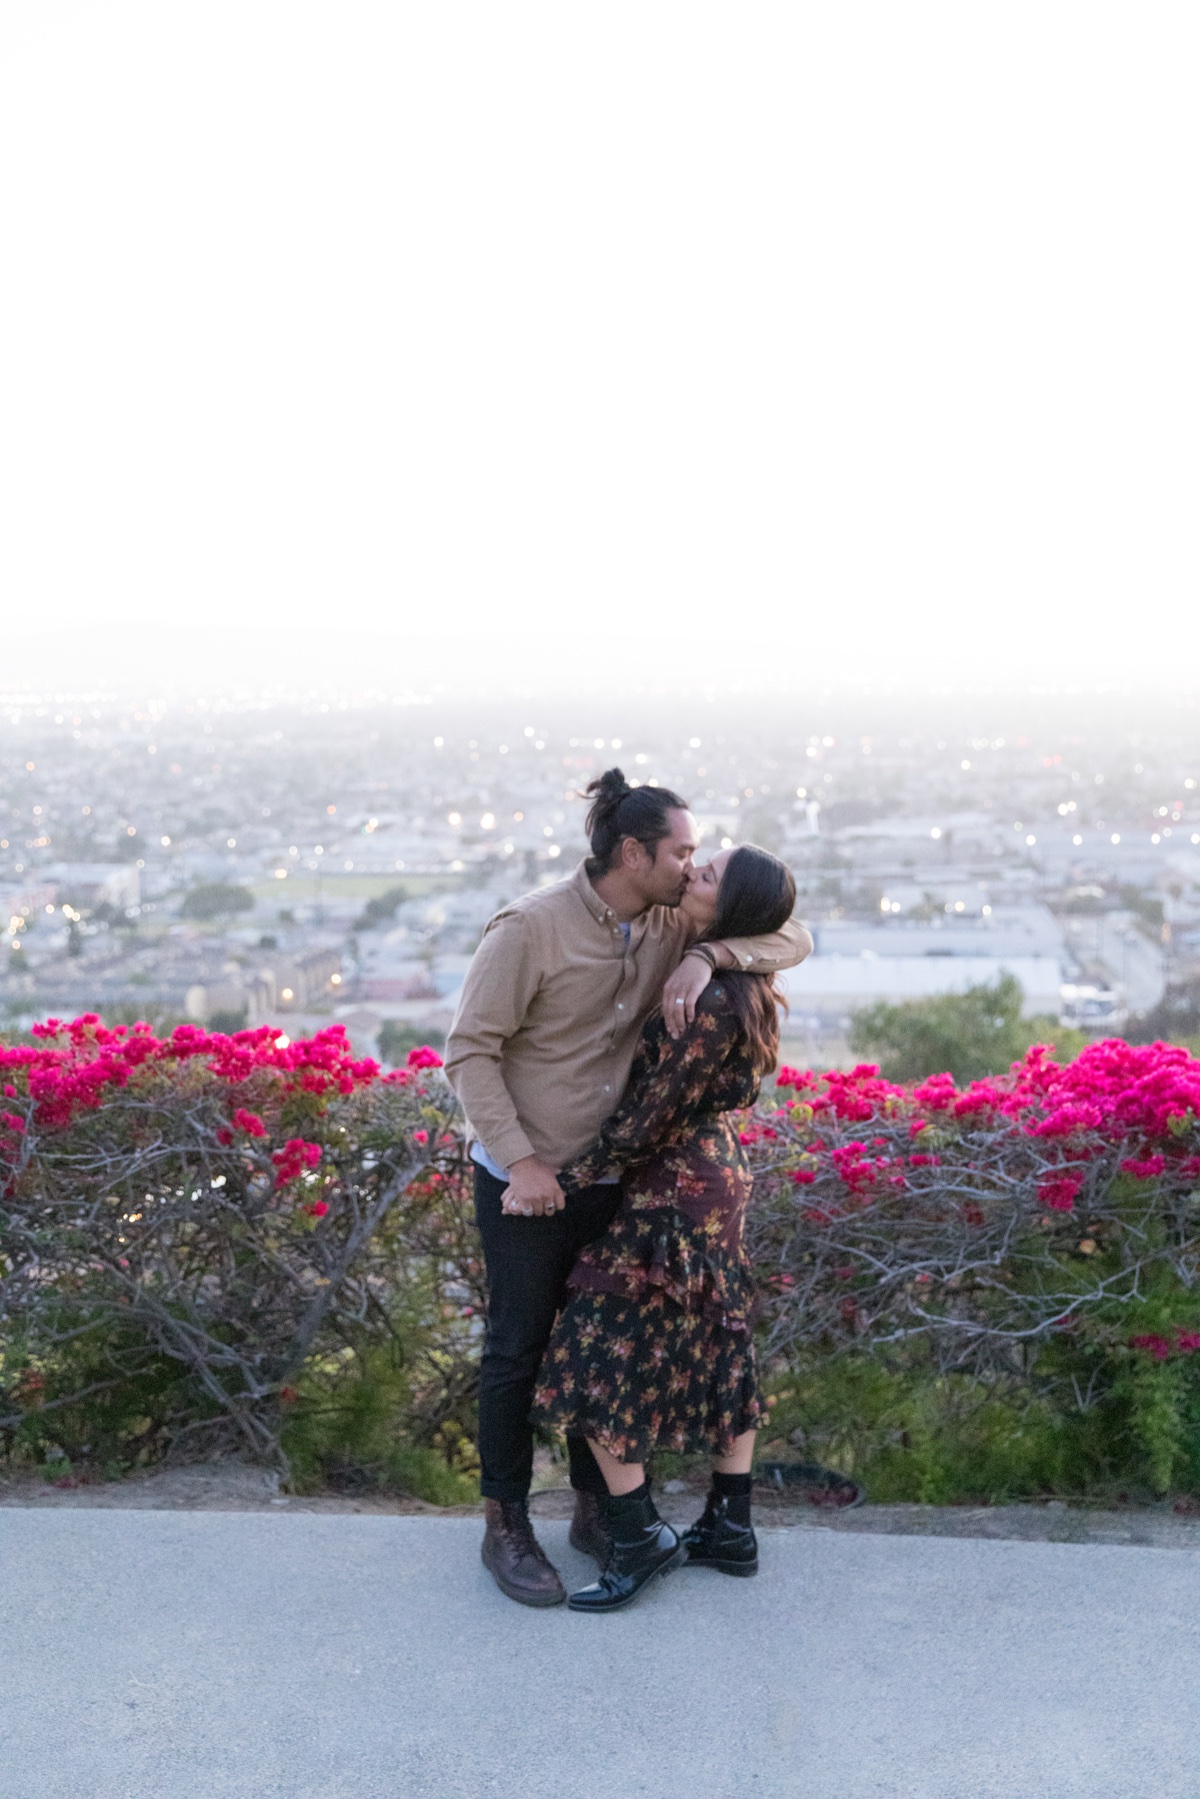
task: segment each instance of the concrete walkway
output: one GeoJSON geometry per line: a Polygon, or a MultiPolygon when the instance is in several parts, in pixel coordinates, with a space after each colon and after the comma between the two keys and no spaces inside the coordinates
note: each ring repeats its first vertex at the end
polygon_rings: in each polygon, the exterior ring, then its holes
{"type": "MultiPolygon", "coordinates": [[[[0,1513],[0,1799],[776,1799],[1196,1799],[1200,1791],[1200,1556],[1180,1550],[765,1530],[762,1575],[750,1583],[685,1569],[628,1612],[602,1620],[521,1609],[501,1598],[479,1565],[476,1519],[11,1508],[0,1513]]],[[[583,1584],[592,1568],[567,1548],[563,1521],[539,1527],[570,1584],[583,1584]]]]}

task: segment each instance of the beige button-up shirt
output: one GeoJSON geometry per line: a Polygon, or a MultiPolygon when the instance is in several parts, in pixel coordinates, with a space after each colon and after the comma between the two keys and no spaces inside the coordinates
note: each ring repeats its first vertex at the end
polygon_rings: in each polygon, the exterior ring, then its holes
{"type": "MultiPolygon", "coordinates": [[[[504,1168],[532,1154],[556,1169],[589,1145],[622,1096],[642,1026],[692,939],[689,924],[676,908],[655,907],[631,923],[628,945],[616,915],[597,894],[581,864],[569,878],[518,899],[492,917],[470,967],[448,1041],[445,1070],[466,1112],[470,1134],[504,1168]]],[[[780,932],[759,938],[727,940],[741,968],[764,973],[795,966],[811,951],[812,941],[804,927],[791,920],[780,932]]]]}

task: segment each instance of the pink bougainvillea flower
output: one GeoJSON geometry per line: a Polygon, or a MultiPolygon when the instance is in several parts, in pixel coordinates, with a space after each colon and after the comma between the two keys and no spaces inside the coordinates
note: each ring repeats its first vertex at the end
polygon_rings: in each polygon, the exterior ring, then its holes
{"type": "Polygon", "coordinates": [[[320,1145],[295,1137],[288,1140],[282,1149],[274,1152],[271,1159],[277,1169],[276,1186],[281,1188],[295,1180],[307,1170],[315,1168],[320,1161],[322,1152],[320,1145]]]}
{"type": "Polygon", "coordinates": [[[1082,1178],[1072,1174],[1065,1174],[1042,1181],[1037,1188],[1038,1202],[1052,1210],[1068,1212],[1073,1210],[1075,1200],[1083,1184],[1082,1178]]]}
{"type": "Polygon", "coordinates": [[[239,1130],[255,1138],[264,1138],[269,1134],[262,1120],[258,1115],[243,1108],[239,1108],[233,1114],[232,1123],[239,1130]]]}
{"type": "Polygon", "coordinates": [[[1161,1153],[1144,1158],[1123,1158],[1119,1164],[1122,1170],[1142,1179],[1156,1178],[1166,1170],[1166,1159],[1161,1153]]]}
{"type": "Polygon", "coordinates": [[[1134,1336],[1130,1340],[1130,1346],[1150,1354],[1155,1360],[1164,1361],[1170,1356],[1172,1346],[1168,1339],[1158,1334],[1151,1333],[1134,1336]]]}
{"type": "MultiPolygon", "coordinates": [[[[108,1090],[123,1088],[144,1065],[202,1060],[213,1074],[233,1087],[252,1079],[274,1081],[280,1100],[293,1088],[318,1096],[351,1092],[383,1077],[376,1061],[354,1057],[343,1026],[335,1025],[283,1047],[280,1032],[268,1026],[231,1034],[209,1033],[196,1024],[179,1025],[167,1039],[158,1039],[144,1022],[109,1030],[92,1012],[69,1023],[52,1018],[31,1027],[35,1043],[0,1047],[0,1068],[10,1077],[5,1084],[8,1098],[16,1098],[15,1077],[24,1077],[38,1124],[43,1129],[65,1129],[79,1113],[100,1107],[108,1090]]],[[[252,1136],[268,1135],[258,1112],[238,1108],[232,1123],[252,1136]]]]}

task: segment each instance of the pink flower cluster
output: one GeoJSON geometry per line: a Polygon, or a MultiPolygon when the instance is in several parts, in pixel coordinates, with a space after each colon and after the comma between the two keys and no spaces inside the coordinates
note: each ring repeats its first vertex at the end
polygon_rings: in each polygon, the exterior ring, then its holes
{"type": "Polygon", "coordinates": [[[1019,1122],[1039,1136],[1071,1135],[1080,1130],[1104,1130],[1116,1138],[1136,1132],[1161,1140],[1174,1120],[1200,1114],[1200,1063],[1182,1046],[1166,1044],[1130,1045],[1116,1038],[1089,1044],[1074,1062],[1059,1067],[1045,1045],[1035,1045],[1006,1075],[977,1081],[960,1093],[949,1074],[936,1075],[908,1089],[881,1079],[877,1065],[861,1064],[849,1072],[833,1071],[824,1076],[784,1067],[779,1073],[776,1086],[796,1089],[818,1111],[828,1108],[843,1118],[863,1121],[885,1109],[889,1101],[914,1104],[932,1112],[950,1112],[959,1118],[983,1111],[994,1111],[1019,1122]]]}
{"type": "Polygon", "coordinates": [[[239,1107],[234,1113],[232,1121],[234,1126],[248,1135],[257,1138],[266,1137],[268,1133],[262,1120],[258,1115],[239,1107]]]}
{"type": "Polygon", "coordinates": [[[0,1047],[0,1066],[15,1097],[14,1083],[22,1083],[34,1106],[35,1121],[43,1128],[66,1127],[79,1111],[99,1107],[107,1089],[124,1087],[136,1072],[147,1065],[173,1065],[201,1058],[212,1072],[231,1086],[239,1085],[261,1070],[269,1070],[289,1086],[313,1093],[350,1092],[381,1077],[378,1063],[354,1057],[342,1026],[332,1026],[309,1038],[280,1044],[282,1033],[266,1026],[232,1035],[207,1032],[195,1025],[180,1025],[168,1039],[157,1039],[146,1024],[106,1028],[96,1014],[86,1014],[67,1024],[54,1018],[32,1027],[37,1044],[0,1047]]]}
{"type": "Polygon", "coordinates": [[[1142,1158],[1123,1158],[1120,1163],[1121,1170],[1132,1174],[1141,1179],[1151,1179],[1163,1174],[1166,1168],[1166,1159],[1161,1153],[1142,1158]]]}
{"type": "MultiPolygon", "coordinates": [[[[0,1113],[0,1123],[13,1137],[23,1134],[32,1122],[41,1131],[65,1129],[82,1113],[99,1108],[111,1091],[122,1089],[146,1070],[167,1073],[199,1061],[230,1090],[231,1101],[246,1082],[256,1081],[251,1093],[262,1095],[264,1076],[271,1100],[281,1104],[290,1093],[302,1092],[318,1098],[349,1093],[378,1081],[419,1084],[424,1071],[443,1066],[439,1055],[426,1045],[409,1051],[407,1069],[386,1076],[374,1060],[355,1057],[342,1025],[333,1025],[308,1038],[281,1042],[283,1033],[266,1026],[229,1035],[208,1032],[196,1025],[179,1025],[168,1038],[159,1039],[145,1023],[107,1028],[93,1012],[67,1023],[53,1018],[32,1027],[35,1044],[0,1045],[0,1070],[5,1098],[30,1102],[26,1116],[13,1111],[0,1113]]],[[[271,1132],[260,1113],[238,1103],[216,1137],[229,1146],[238,1132],[251,1139],[267,1139],[271,1132]]],[[[292,1139],[275,1157],[276,1165],[292,1170],[302,1139],[292,1139]]],[[[284,1185],[302,1168],[316,1163],[304,1162],[279,1180],[284,1185]]],[[[320,1155],[319,1145],[305,1144],[302,1153],[320,1155]]]]}
{"type": "MultiPolygon", "coordinates": [[[[28,1097],[31,1119],[40,1130],[63,1130],[81,1113],[101,1107],[107,1094],[124,1088],[145,1069],[169,1072],[197,1060],[232,1090],[231,1099],[246,1082],[266,1075],[272,1100],[278,1104],[297,1091],[320,1098],[335,1093],[347,1094],[386,1077],[375,1061],[354,1057],[342,1026],[332,1026],[310,1038],[281,1044],[282,1033],[266,1027],[229,1035],[207,1032],[194,1025],[179,1026],[168,1039],[158,1039],[145,1024],[109,1029],[92,1013],[66,1024],[53,1018],[32,1028],[37,1044],[0,1047],[5,1096],[16,1101],[28,1097]]],[[[320,1163],[322,1151],[319,1144],[295,1135],[272,1154],[278,1188],[286,1187],[320,1163]]],[[[269,1128],[260,1113],[238,1104],[216,1134],[218,1142],[231,1146],[238,1132],[251,1139],[269,1139],[269,1128]]],[[[426,1046],[410,1051],[407,1070],[398,1077],[405,1085],[425,1070],[442,1066],[440,1056],[426,1046]]],[[[14,1111],[0,1113],[9,1145],[27,1131],[30,1119],[14,1111]]],[[[302,1208],[315,1217],[323,1217],[329,1206],[319,1199],[302,1208]]]]}
{"type": "Polygon", "coordinates": [[[1037,1189],[1037,1196],[1040,1203],[1050,1209],[1070,1213],[1083,1184],[1082,1177],[1072,1174],[1064,1174],[1041,1181],[1037,1189]]]}
{"type": "Polygon", "coordinates": [[[902,1171],[906,1161],[905,1157],[869,1156],[865,1143],[854,1141],[831,1148],[830,1160],[851,1193],[860,1192],[881,1180],[890,1180],[893,1185],[902,1185],[904,1178],[902,1171]]]}
{"type": "Polygon", "coordinates": [[[1133,1336],[1130,1340],[1130,1347],[1146,1352],[1158,1361],[1165,1361],[1174,1353],[1190,1354],[1200,1350],[1200,1332],[1177,1330],[1173,1341],[1158,1333],[1147,1333],[1133,1336]]]}
{"type": "MultiPolygon", "coordinates": [[[[821,1075],[785,1066],[777,1076],[777,1087],[793,1092],[784,1112],[804,1106],[814,1121],[853,1125],[904,1119],[913,1140],[935,1124],[1010,1125],[1017,1138],[1036,1139],[1043,1154],[1063,1158],[1062,1171],[1046,1173],[1037,1186],[1037,1200],[1049,1210],[1070,1213],[1085,1182],[1079,1166],[1120,1148],[1129,1151],[1119,1162],[1120,1169],[1142,1180],[1200,1177],[1200,1156],[1186,1154],[1186,1141],[1200,1118],[1200,1063],[1181,1047],[1160,1042],[1136,1046],[1113,1038],[1089,1045],[1069,1066],[1055,1064],[1046,1046],[1034,1046],[1006,1075],[979,1080],[960,1092],[949,1074],[937,1074],[907,1089],[884,1079],[872,1063],[821,1075]]],[[[839,1143],[823,1153],[851,1196],[886,1183],[904,1185],[904,1169],[939,1165],[937,1155],[870,1156],[866,1140],[839,1143]]],[[[813,1185],[820,1172],[810,1164],[790,1176],[799,1185],[813,1185]]]]}
{"type": "Polygon", "coordinates": [[[1111,1143],[1136,1135],[1159,1143],[1170,1134],[1172,1123],[1200,1115],[1200,1063],[1183,1047],[1160,1042],[1132,1046],[1116,1038],[1089,1044],[1075,1061],[1062,1068],[1053,1062],[1045,1046],[1036,1046],[1003,1078],[975,1083],[952,1106],[959,1117],[973,1110],[995,1109],[1041,1138],[1070,1137],[1083,1132],[1099,1132],[1111,1143]]]}
{"type": "Polygon", "coordinates": [[[276,1168],[276,1187],[284,1187],[297,1179],[308,1170],[315,1169],[321,1160],[322,1150],[320,1145],[298,1137],[288,1138],[283,1148],[273,1152],[271,1159],[276,1168]]]}

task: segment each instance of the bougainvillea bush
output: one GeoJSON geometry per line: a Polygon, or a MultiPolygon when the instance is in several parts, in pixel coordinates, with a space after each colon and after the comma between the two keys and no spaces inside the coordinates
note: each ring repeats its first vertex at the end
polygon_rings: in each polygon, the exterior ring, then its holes
{"type": "Polygon", "coordinates": [[[455,1168],[461,1149],[450,1128],[454,1106],[434,1051],[415,1049],[406,1068],[390,1074],[353,1055],[340,1026],[291,1044],[268,1028],[226,1036],[183,1025],[163,1041],[143,1025],[108,1029],[92,1016],[34,1027],[34,1042],[0,1048],[0,1451],[69,1468],[81,1462],[122,1467],[166,1454],[237,1446],[287,1471],[314,1473],[361,1454],[366,1439],[407,1452],[409,1476],[450,1469],[469,1441],[480,1280],[455,1168]]]}
{"type": "Polygon", "coordinates": [[[939,1499],[1026,1491],[1200,1488],[1200,1064],[1179,1046],[1094,1042],[1065,1068],[1037,1046],[1004,1077],[979,1080],[959,1091],[947,1075],[902,1088],[882,1079],[873,1065],[823,1076],[784,1068],[773,1099],[745,1129],[757,1171],[749,1240],[766,1297],[762,1342],[775,1376],[774,1432],[869,1468],[876,1496],[939,1499]]]}
{"type": "MultiPolygon", "coordinates": [[[[471,1497],[477,1360],[486,1298],[461,1132],[435,1052],[416,1048],[397,1074],[355,1058],[339,1028],[288,1045],[269,1029],[224,1036],[184,1026],[162,1040],[142,1025],[108,1030],[90,1015],[0,1052],[0,1453],[77,1479],[84,1470],[240,1447],[302,1482],[321,1479],[348,1490],[381,1480],[442,1502],[471,1497]]],[[[948,1075],[900,1087],[869,1066],[821,1075],[787,1069],[743,1127],[757,1179],[747,1232],[763,1298],[760,1342],[773,1419],[763,1439],[768,1454],[829,1461],[864,1477],[874,1498],[938,1501],[1037,1494],[1200,1493],[1200,1064],[1177,1046],[1093,1043],[1065,1068],[1037,1047],[1005,1075],[957,1089],[948,1075]]]]}

